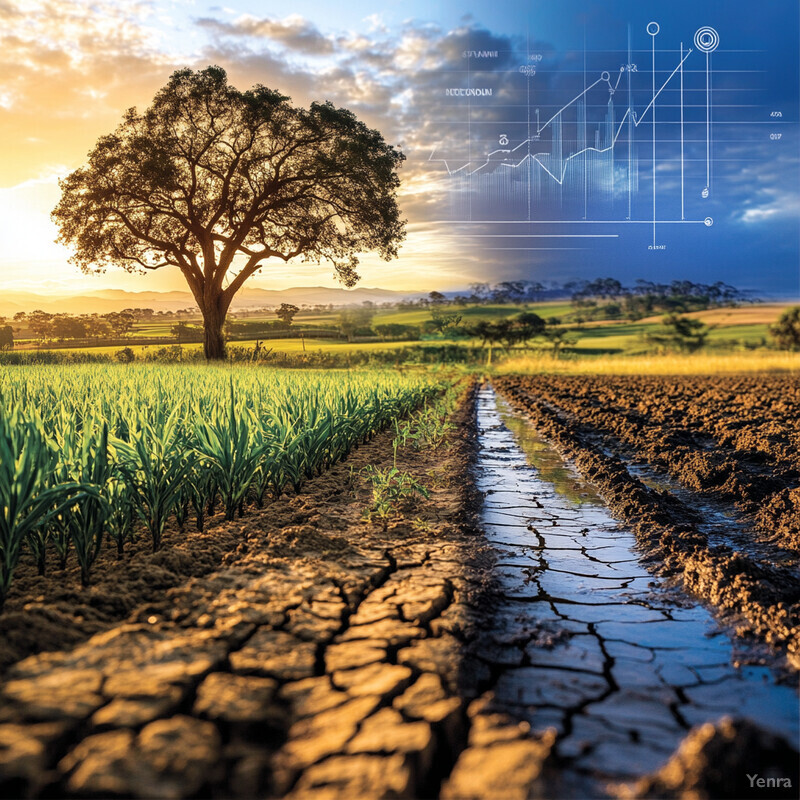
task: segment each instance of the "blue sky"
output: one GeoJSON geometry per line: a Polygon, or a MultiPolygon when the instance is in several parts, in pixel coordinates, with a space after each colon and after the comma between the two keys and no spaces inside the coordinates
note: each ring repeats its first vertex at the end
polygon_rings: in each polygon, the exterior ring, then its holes
{"type": "MultiPolygon", "coordinates": [[[[109,273],[101,278],[81,276],[65,263],[69,253],[55,243],[49,212],[58,199],[57,178],[80,165],[97,138],[112,129],[127,106],[144,106],[175,68],[221,64],[238,87],[261,83],[280,89],[302,104],[324,98],[349,107],[406,151],[401,202],[410,230],[399,260],[388,265],[367,256],[362,262],[362,284],[398,289],[458,289],[473,281],[519,278],[560,281],[582,277],[723,280],[764,293],[800,294],[800,168],[798,130],[800,7],[796,0],[730,1],[534,0],[525,3],[418,0],[332,4],[324,0],[203,2],[178,0],[2,0],[0,16],[0,137],[13,144],[0,161],[0,235],[6,243],[0,262],[3,288],[36,288],[43,291],[108,287],[135,289],[181,288],[182,278],[166,271],[144,277],[109,273]],[[712,187],[705,199],[705,62],[697,50],[685,61],[684,214],[700,224],[657,225],[655,251],[651,226],[625,223],[629,181],[633,221],[652,215],[651,122],[644,111],[651,96],[650,39],[646,25],[658,21],[656,79],[665,81],[700,27],[713,25],[721,41],[711,57],[713,100],[712,187]],[[605,150],[603,136],[616,129],[628,108],[626,47],[629,28],[638,72],[631,74],[631,107],[644,116],[634,130],[634,165],[627,160],[627,126],[620,129],[613,156],[574,155],[586,149],[605,150]],[[473,172],[504,137],[528,159],[513,170],[496,162],[481,168],[468,183],[447,173],[468,163],[473,172]],[[528,119],[538,109],[542,120],[564,108],[558,119],[532,143],[528,119]],[[565,187],[558,191],[541,167],[560,173],[553,153],[560,133],[565,187]],[[607,70],[610,77],[586,93],[585,129],[581,128],[581,107],[568,102],[607,70]],[[493,97],[454,97],[453,89],[491,87],[493,97]],[[463,58],[471,50],[498,51],[497,59],[463,58]],[[467,207],[474,220],[491,219],[489,224],[455,224],[467,207]],[[528,198],[527,183],[542,180],[541,196],[528,198]],[[605,221],[603,225],[564,224],[582,218],[605,221]],[[537,74],[520,73],[533,64],[537,74]]],[[[678,87],[672,79],[657,100],[657,219],[681,218],[678,87]]],[[[329,269],[299,265],[267,272],[261,286],[335,285],[329,269]]]]}
{"type": "MultiPolygon", "coordinates": [[[[483,245],[496,270],[540,279],[544,276],[570,278],[606,274],[621,278],[723,280],[763,292],[785,292],[797,296],[800,285],[800,172],[798,166],[798,3],[780,0],[757,4],[750,2],[592,2],[565,0],[559,3],[481,4],[470,5],[472,30],[484,29],[488,40],[511,49],[514,63],[524,60],[527,38],[527,48],[544,52],[543,68],[529,82],[535,105],[542,104],[542,117],[554,113],[586,86],[580,73],[586,58],[590,83],[607,65],[612,74],[625,55],[608,51],[626,47],[629,28],[640,73],[634,78],[633,105],[641,111],[650,99],[650,39],[645,26],[658,21],[657,47],[676,51],[657,53],[657,87],[677,63],[679,42],[690,48],[695,30],[711,24],[719,33],[720,45],[712,54],[713,143],[711,147],[713,190],[705,200],[699,192],[704,186],[704,108],[685,108],[686,158],[686,218],[713,219],[713,225],[658,226],[658,251],[649,250],[653,235],[649,226],[591,227],[490,225],[468,228],[481,231],[483,245]],[[524,245],[554,245],[558,241],[524,240],[524,232],[619,231],[620,239],[570,240],[568,249],[522,250],[524,245]]],[[[660,97],[657,158],[658,218],[679,218],[678,147],[676,142],[679,118],[677,82],[672,80],[660,97]]],[[[472,165],[479,165],[488,138],[513,119],[514,111],[504,110],[501,124],[493,126],[492,100],[472,112],[472,165]]],[[[470,193],[473,218],[519,219],[519,201],[481,195],[487,188],[478,186],[470,193]]],[[[686,64],[687,105],[703,106],[705,58],[696,50],[686,64]]],[[[534,202],[531,219],[569,219],[583,216],[580,201],[570,209],[563,196],[534,202]]],[[[638,217],[649,215],[652,160],[645,145],[639,170],[638,217]]],[[[513,91],[521,81],[484,73],[473,82],[513,91]]],[[[606,197],[589,206],[589,220],[613,215],[606,197]]],[[[606,110],[589,108],[586,114],[598,124],[606,110]]],[[[615,96],[617,120],[623,113],[628,99],[615,96]]],[[[587,96],[599,107],[606,102],[606,91],[587,96]]],[[[565,140],[576,117],[563,113],[565,140]]],[[[644,120],[641,138],[647,138],[650,123],[644,120]]],[[[551,150],[546,133],[540,150],[551,150]]],[[[463,217],[464,202],[453,217],[463,217]]],[[[518,123],[527,109],[518,107],[518,123]]],[[[498,74],[508,69],[508,63],[497,67],[498,74]]]]}

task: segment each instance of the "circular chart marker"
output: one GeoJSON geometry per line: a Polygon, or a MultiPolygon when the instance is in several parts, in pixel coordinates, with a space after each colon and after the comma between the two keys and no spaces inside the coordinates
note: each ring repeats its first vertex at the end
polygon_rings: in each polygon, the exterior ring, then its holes
{"type": "Polygon", "coordinates": [[[706,26],[697,30],[695,34],[694,41],[695,45],[700,52],[709,53],[717,49],[719,42],[719,33],[713,28],[706,26]]]}
{"type": "Polygon", "coordinates": [[[705,217],[704,222],[705,226],[710,227],[713,225],[713,218],[709,217],[705,217]]]}
{"type": "Polygon", "coordinates": [[[654,36],[658,34],[660,30],[660,26],[657,22],[652,22],[648,23],[646,30],[649,35],[654,36]]]}

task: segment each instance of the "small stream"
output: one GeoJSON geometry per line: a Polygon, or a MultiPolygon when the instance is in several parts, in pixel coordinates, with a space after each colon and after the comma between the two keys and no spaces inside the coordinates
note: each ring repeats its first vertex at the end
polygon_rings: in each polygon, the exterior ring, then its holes
{"type": "Polygon", "coordinates": [[[798,698],[793,687],[777,683],[776,672],[768,666],[741,665],[756,659],[719,627],[709,610],[643,568],[633,534],[613,519],[596,491],[486,384],[478,396],[479,453],[476,484],[485,494],[482,518],[485,535],[498,553],[497,572],[503,596],[492,635],[497,703],[538,730],[552,726],[557,729],[556,755],[562,765],[559,797],[602,797],[608,781],[629,780],[660,767],[694,725],[728,715],[747,717],[798,745],[798,698]]]}

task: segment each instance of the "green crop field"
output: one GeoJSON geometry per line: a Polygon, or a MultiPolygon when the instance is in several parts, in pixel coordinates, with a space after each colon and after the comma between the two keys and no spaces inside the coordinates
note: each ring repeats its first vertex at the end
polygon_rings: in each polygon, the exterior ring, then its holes
{"type": "Polygon", "coordinates": [[[379,372],[292,372],[246,368],[135,365],[131,366],[7,367],[0,374],[0,609],[23,550],[31,552],[43,575],[51,553],[64,565],[69,557],[77,559],[84,584],[89,582],[91,567],[105,541],[110,539],[121,553],[131,536],[144,531],[158,550],[167,521],[174,517],[181,525],[191,510],[201,530],[205,511],[219,502],[229,520],[248,503],[261,505],[266,495],[279,496],[287,485],[298,491],[304,482],[347,454],[351,448],[436,394],[441,385],[428,377],[379,372]]]}

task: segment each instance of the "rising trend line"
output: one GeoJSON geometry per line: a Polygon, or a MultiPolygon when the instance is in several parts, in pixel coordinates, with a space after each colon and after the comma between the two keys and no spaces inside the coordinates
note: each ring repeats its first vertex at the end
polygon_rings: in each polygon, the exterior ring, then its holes
{"type": "Polygon", "coordinates": [[[635,124],[638,125],[643,119],[647,112],[653,105],[656,99],[660,94],[672,78],[678,71],[689,56],[694,50],[689,49],[685,57],[684,56],[672,72],[665,82],[655,94],[653,98],[637,121],[635,119],[635,124]]]}
{"type": "MultiPolygon", "coordinates": [[[[610,145],[604,148],[587,147],[567,157],[564,161],[562,172],[560,177],[553,174],[544,163],[539,160],[539,156],[549,156],[552,154],[545,152],[523,157],[517,164],[508,164],[501,162],[500,166],[514,169],[518,168],[530,158],[542,167],[557,183],[562,184],[566,174],[568,162],[586,152],[594,152],[600,154],[608,152],[613,149],[618,139],[622,129],[629,115],[633,118],[634,125],[638,126],[644,117],[637,118],[628,108],[619,125],[610,145]]],[[[485,167],[488,161],[471,172],[466,173],[470,175],[474,174],[485,167]]],[[[460,170],[456,170],[449,174],[453,174],[460,170]]]]}
{"type": "MultiPolygon", "coordinates": [[[[666,87],[693,51],[691,47],[655,94],[641,115],[637,115],[630,106],[626,110],[621,120],[610,146],[605,148],[587,147],[567,157],[564,162],[560,177],[553,174],[539,158],[541,156],[550,156],[550,153],[526,154],[517,164],[508,164],[500,161],[500,166],[516,169],[530,159],[540,165],[557,183],[563,184],[568,162],[580,155],[587,152],[606,153],[615,146],[625,122],[630,118],[636,128],[644,121],[647,114],[653,107],[656,99],[666,87]]],[[[511,154],[524,147],[532,141],[536,141],[536,137],[528,137],[513,148],[509,149],[497,149],[488,153],[484,162],[474,169],[465,173],[470,176],[482,170],[491,163],[491,156],[500,153],[511,154]]],[[[604,82],[611,83],[601,77],[563,107],[538,129],[537,135],[555,120],[559,115],[582,97],[599,83],[604,82]]],[[[467,169],[471,165],[471,160],[456,169],[451,170],[446,159],[433,159],[436,148],[434,148],[427,161],[443,163],[450,177],[467,169]]]]}
{"type": "Polygon", "coordinates": [[[567,108],[580,99],[596,85],[604,81],[605,80],[601,77],[593,83],[557,112],[537,130],[537,136],[567,108]]]}

